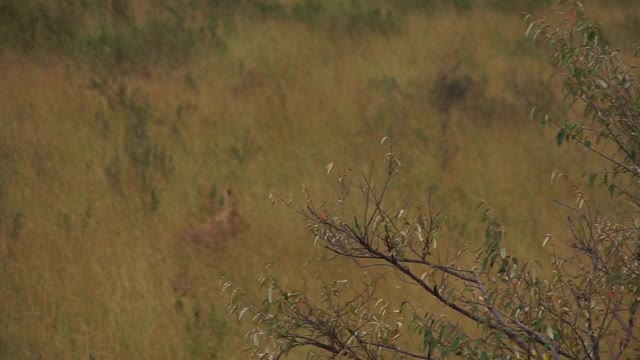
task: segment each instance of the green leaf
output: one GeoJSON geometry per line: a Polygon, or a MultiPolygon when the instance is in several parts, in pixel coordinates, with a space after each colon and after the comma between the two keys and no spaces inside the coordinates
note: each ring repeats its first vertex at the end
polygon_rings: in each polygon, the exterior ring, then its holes
{"type": "Polygon", "coordinates": [[[437,339],[433,339],[429,342],[428,347],[431,353],[436,352],[434,351],[438,348],[439,342],[437,339]]]}
{"type": "Polygon", "coordinates": [[[563,142],[564,141],[566,136],[566,132],[564,128],[558,132],[558,133],[556,137],[557,142],[557,146],[561,146],[563,142]]]}
{"type": "Polygon", "coordinates": [[[527,29],[525,33],[525,37],[529,37],[529,35],[535,24],[535,22],[531,22],[527,29]]]}
{"type": "Polygon", "coordinates": [[[584,144],[587,148],[591,148],[591,141],[588,139],[587,138],[584,142],[584,144]]]}
{"type": "Polygon", "coordinates": [[[453,352],[457,352],[459,348],[461,342],[461,338],[457,336],[452,346],[452,350],[453,352]]]}
{"type": "Polygon", "coordinates": [[[574,76],[578,81],[583,79],[583,69],[579,67],[575,67],[573,71],[574,76]]]}
{"type": "Polygon", "coordinates": [[[595,179],[597,175],[596,173],[592,173],[588,175],[589,183],[590,186],[593,186],[595,179]]]}
{"type": "Polygon", "coordinates": [[[616,187],[614,186],[616,185],[611,184],[610,186],[609,184],[608,190],[611,198],[613,195],[616,187]]]}
{"type": "Polygon", "coordinates": [[[577,24],[576,29],[577,30],[579,31],[584,29],[585,28],[589,25],[589,22],[586,20],[582,20],[577,24]]]}

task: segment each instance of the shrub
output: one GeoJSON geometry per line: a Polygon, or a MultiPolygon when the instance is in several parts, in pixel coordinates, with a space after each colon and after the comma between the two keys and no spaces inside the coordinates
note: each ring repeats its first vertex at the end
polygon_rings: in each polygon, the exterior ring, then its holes
{"type": "MultiPolygon", "coordinates": [[[[569,1],[564,12],[554,12],[530,23],[526,35],[542,40],[552,55],[552,62],[564,75],[564,93],[569,104],[581,104],[585,116],[574,119],[557,119],[551,113],[531,114],[545,123],[557,127],[557,145],[573,142],[607,162],[608,168],[586,174],[591,184],[598,180],[618,203],[618,211],[607,214],[576,183],[572,183],[576,202],[555,201],[566,210],[568,237],[555,239],[545,238],[543,246],[552,240],[568,251],[553,250],[549,265],[552,270],[549,277],[543,277],[539,266],[511,256],[503,244],[505,231],[486,205],[481,206],[486,228],[483,245],[468,258],[463,249],[452,257],[441,246],[443,214],[429,206],[412,208],[408,203],[389,199],[390,190],[401,166],[401,158],[388,138],[383,140],[390,148],[385,157],[382,182],[375,182],[374,171],[359,177],[346,170],[336,175],[334,201],[320,203],[306,190],[305,206],[297,206],[274,195],[273,199],[289,206],[306,219],[314,240],[324,245],[329,254],[324,261],[338,257],[351,259],[364,266],[386,266],[399,274],[398,286],[414,286],[420,289],[425,299],[435,300],[467,321],[458,322],[422,307],[420,303],[405,301],[396,306],[379,297],[376,291],[379,276],[363,275],[365,280],[358,287],[345,280],[322,284],[321,297],[315,298],[304,291],[287,289],[269,271],[259,280],[268,297],[260,302],[253,301],[239,289],[232,289],[230,311],[242,319],[251,319],[253,326],[248,335],[258,358],[278,358],[299,347],[310,348],[310,357],[335,358],[340,355],[355,359],[399,358],[428,359],[455,356],[474,359],[561,359],[639,358],[640,350],[637,312],[640,302],[640,220],[637,216],[640,199],[638,150],[640,146],[640,89],[634,76],[616,53],[601,41],[599,27],[586,17],[579,1],[569,1]],[[407,347],[397,339],[404,334],[415,340],[412,347],[407,347]],[[559,13],[567,17],[558,25],[550,25],[559,13]]],[[[232,283],[223,280],[223,290],[233,288],[232,283]]]]}

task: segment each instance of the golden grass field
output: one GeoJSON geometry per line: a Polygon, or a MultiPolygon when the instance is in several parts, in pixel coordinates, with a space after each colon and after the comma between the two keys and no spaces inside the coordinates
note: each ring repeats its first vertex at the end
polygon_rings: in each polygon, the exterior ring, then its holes
{"type": "MultiPolygon", "coordinates": [[[[25,47],[3,42],[0,63],[0,357],[8,359],[245,359],[242,327],[225,313],[226,300],[218,286],[222,274],[252,292],[266,263],[272,262],[283,283],[312,287],[317,278],[356,277],[353,266],[339,261],[329,268],[305,262],[319,252],[303,221],[284,206],[270,204],[270,192],[300,200],[303,183],[321,200],[331,197],[326,167],[362,169],[386,153],[379,140],[388,135],[404,157],[404,167],[393,193],[425,205],[430,192],[449,215],[446,242],[453,249],[482,242],[483,226],[476,205],[485,199],[508,229],[507,247],[518,257],[546,259],[541,244],[547,232],[562,237],[562,211],[551,204],[551,197],[570,197],[566,185],[549,183],[552,170],[560,169],[579,181],[583,169],[598,165],[573,146],[556,147],[553,131],[528,118],[533,103],[570,116],[580,116],[562,105],[559,76],[554,76],[545,54],[525,38],[521,9],[500,8],[469,0],[470,8],[439,5],[402,8],[390,2],[336,2],[282,1],[280,10],[256,10],[251,0],[236,8],[205,12],[196,5],[184,26],[202,23],[204,14],[218,17],[219,35],[172,40],[196,42],[183,55],[180,48],[154,51],[155,42],[142,42],[149,49],[137,53],[104,46],[102,53],[54,47],[42,27],[25,47]],[[179,233],[210,215],[211,195],[229,185],[238,196],[238,209],[251,226],[220,249],[202,249],[179,242],[179,233]]],[[[634,2],[587,2],[587,12],[602,21],[613,45],[629,50],[640,28],[640,14],[629,12],[634,2]]],[[[141,28],[160,11],[151,0],[127,7],[127,19],[141,28]]],[[[87,12],[83,36],[97,32],[99,19],[87,12]]],[[[385,296],[395,301],[404,295],[390,288],[385,296]]],[[[534,14],[542,14],[544,7],[535,7],[534,14]]],[[[52,4],[47,11],[62,11],[52,4]]]]}

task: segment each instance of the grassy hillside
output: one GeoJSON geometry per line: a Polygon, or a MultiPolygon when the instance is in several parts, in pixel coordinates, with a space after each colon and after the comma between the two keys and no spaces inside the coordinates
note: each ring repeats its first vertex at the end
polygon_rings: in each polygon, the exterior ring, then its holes
{"type": "MultiPolygon", "coordinates": [[[[120,0],[51,4],[45,1],[7,1],[0,6],[0,239],[0,354],[4,358],[190,358],[243,359],[243,331],[225,315],[225,302],[217,285],[222,274],[251,289],[266,263],[273,261],[284,282],[312,287],[320,268],[304,263],[318,252],[300,219],[282,206],[270,206],[269,193],[296,198],[303,183],[321,198],[331,192],[325,165],[358,169],[382,158],[381,137],[390,136],[405,157],[405,167],[394,191],[424,204],[430,192],[449,215],[447,242],[453,248],[478,242],[483,231],[475,205],[486,199],[509,229],[509,243],[516,255],[545,257],[540,245],[545,233],[561,234],[560,211],[552,206],[550,198],[568,193],[565,187],[550,184],[550,173],[558,168],[579,178],[584,167],[596,166],[577,150],[555,147],[552,133],[527,119],[532,103],[564,113],[558,83],[542,53],[524,38],[520,10],[544,11],[544,1],[512,1],[435,1],[136,1],[120,0]],[[237,236],[223,249],[213,250],[184,246],[178,236],[185,227],[202,221],[211,211],[208,203],[223,186],[231,186],[239,196],[239,209],[252,227],[237,236]]],[[[640,31],[640,16],[629,11],[633,1],[597,2],[586,8],[605,24],[611,43],[628,50],[640,31]]],[[[348,276],[352,265],[338,263],[321,277],[348,276]]]]}

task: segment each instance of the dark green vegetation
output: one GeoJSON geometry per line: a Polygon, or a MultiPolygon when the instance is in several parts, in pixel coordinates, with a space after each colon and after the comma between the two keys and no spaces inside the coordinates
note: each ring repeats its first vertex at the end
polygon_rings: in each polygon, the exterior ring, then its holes
{"type": "MultiPolygon", "coordinates": [[[[549,197],[566,194],[564,187],[552,187],[549,180],[553,168],[576,174],[590,165],[583,153],[556,147],[538,123],[528,120],[531,104],[568,113],[576,111],[563,108],[559,84],[545,58],[523,35],[525,28],[519,11],[544,12],[546,4],[536,1],[455,1],[451,4],[437,1],[95,1],[61,2],[9,0],[0,4],[0,258],[0,354],[8,358],[245,358],[243,331],[227,320],[224,300],[219,296],[218,283],[221,273],[243,286],[251,286],[264,265],[271,260],[287,282],[301,284],[300,269],[317,251],[308,247],[305,225],[285,208],[269,206],[269,192],[295,195],[303,183],[320,195],[331,190],[325,178],[327,164],[357,169],[380,157],[380,138],[392,136],[397,150],[403,152],[404,173],[395,190],[425,204],[431,191],[437,203],[447,207],[450,246],[481,242],[476,204],[485,198],[508,229],[515,255],[545,256],[540,246],[545,234],[563,230],[549,197]],[[237,190],[240,210],[252,226],[223,249],[213,251],[185,247],[177,240],[182,229],[203,219],[217,190],[228,185],[237,190]]],[[[589,9],[605,24],[605,40],[629,50],[640,27],[632,2],[594,2],[589,9]]],[[[344,278],[354,267],[348,263],[322,272],[325,278],[344,278]]],[[[311,284],[319,267],[310,264],[306,269],[311,284]]],[[[401,301],[401,295],[390,291],[388,301],[401,301]]]]}

